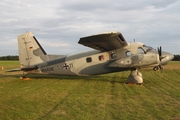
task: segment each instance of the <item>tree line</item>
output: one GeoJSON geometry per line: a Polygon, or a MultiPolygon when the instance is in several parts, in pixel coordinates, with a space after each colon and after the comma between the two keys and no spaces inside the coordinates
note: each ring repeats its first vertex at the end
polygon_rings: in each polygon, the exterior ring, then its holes
{"type": "MultiPolygon", "coordinates": [[[[10,55],[6,56],[2,56],[1,55],[0,60],[19,60],[19,56],[15,55],[16,56],[10,55]]],[[[174,55],[174,57],[172,61],[180,61],[180,55],[174,55]]]]}
{"type": "Polygon", "coordinates": [[[9,55],[7,56],[2,56],[1,55],[0,60],[17,60],[15,61],[19,60],[19,56],[15,55],[17,56],[9,55]]]}
{"type": "Polygon", "coordinates": [[[180,55],[174,55],[174,57],[172,61],[180,61],[180,55]]]}

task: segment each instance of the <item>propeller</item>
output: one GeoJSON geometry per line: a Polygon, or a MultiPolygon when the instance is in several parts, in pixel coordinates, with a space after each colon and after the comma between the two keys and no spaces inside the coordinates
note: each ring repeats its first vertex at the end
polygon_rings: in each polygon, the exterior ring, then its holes
{"type": "Polygon", "coordinates": [[[160,58],[162,55],[162,49],[160,45],[160,48],[157,48],[159,56],[160,58]]]}
{"type": "Polygon", "coordinates": [[[157,48],[159,56],[160,63],[159,66],[160,70],[163,70],[162,64],[162,60],[164,57],[162,55],[162,50],[161,46],[158,48],[157,48]]]}
{"type": "Polygon", "coordinates": [[[161,46],[157,48],[158,53],[160,62],[159,61],[159,65],[154,67],[153,70],[155,71],[159,69],[162,71],[163,70],[162,63],[162,58],[163,60],[164,56],[162,56],[162,50],[161,46]]]}

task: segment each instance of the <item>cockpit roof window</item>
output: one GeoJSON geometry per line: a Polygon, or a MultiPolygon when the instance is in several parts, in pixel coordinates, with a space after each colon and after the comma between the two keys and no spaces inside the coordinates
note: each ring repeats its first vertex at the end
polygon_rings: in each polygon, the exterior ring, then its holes
{"type": "Polygon", "coordinates": [[[149,46],[143,45],[143,47],[145,50],[147,52],[153,49],[153,48],[149,46]]]}

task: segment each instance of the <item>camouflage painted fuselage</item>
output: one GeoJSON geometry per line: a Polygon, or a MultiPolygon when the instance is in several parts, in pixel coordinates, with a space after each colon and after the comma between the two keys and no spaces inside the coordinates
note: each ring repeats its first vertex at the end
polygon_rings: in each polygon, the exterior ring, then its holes
{"type": "MultiPolygon", "coordinates": [[[[82,76],[93,75],[104,74],[108,73],[128,70],[142,67],[153,66],[159,66],[159,57],[158,52],[150,47],[146,46],[142,43],[138,42],[126,43],[123,37],[120,33],[113,33],[103,34],[103,38],[105,42],[101,41],[99,42],[95,41],[97,37],[99,41],[102,37],[102,35],[86,37],[85,41],[81,41],[78,43],[97,49],[94,50],[77,54],[68,56],[52,55],[47,55],[43,48],[41,46],[32,33],[28,32],[19,36],[18,37],[19,57],[22,68],[20,69],[29,73],[47,74],[68,75],[82,76]],[[88,43],[89,39],[92,39],[94,37],[92,43],[88,43]],[[112,39],[112,43],[108,43],[106,42],[112,39]],[[117,42],[121,42],[120,44],[117,42]]],[[[162,64],[165,64],[173,58],[172,54],[165,52],[161,53],[165,56],[162,60],[162,64]]]]}

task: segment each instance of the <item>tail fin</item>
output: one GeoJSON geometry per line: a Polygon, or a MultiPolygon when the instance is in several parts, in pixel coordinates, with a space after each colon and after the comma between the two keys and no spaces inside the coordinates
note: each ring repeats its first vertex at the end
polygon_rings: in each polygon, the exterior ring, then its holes
{"type": "Polygon", "coordinates": [[[23,68],[25,67],[29,67],[43,62],[45,61],[41,58],[47,55],[46,54],[46,53],[35,37],[31,32],[28,32],[24,34],[18,36],[18,43],[19,55],[19,59],[20,63],[23,68]]]}

